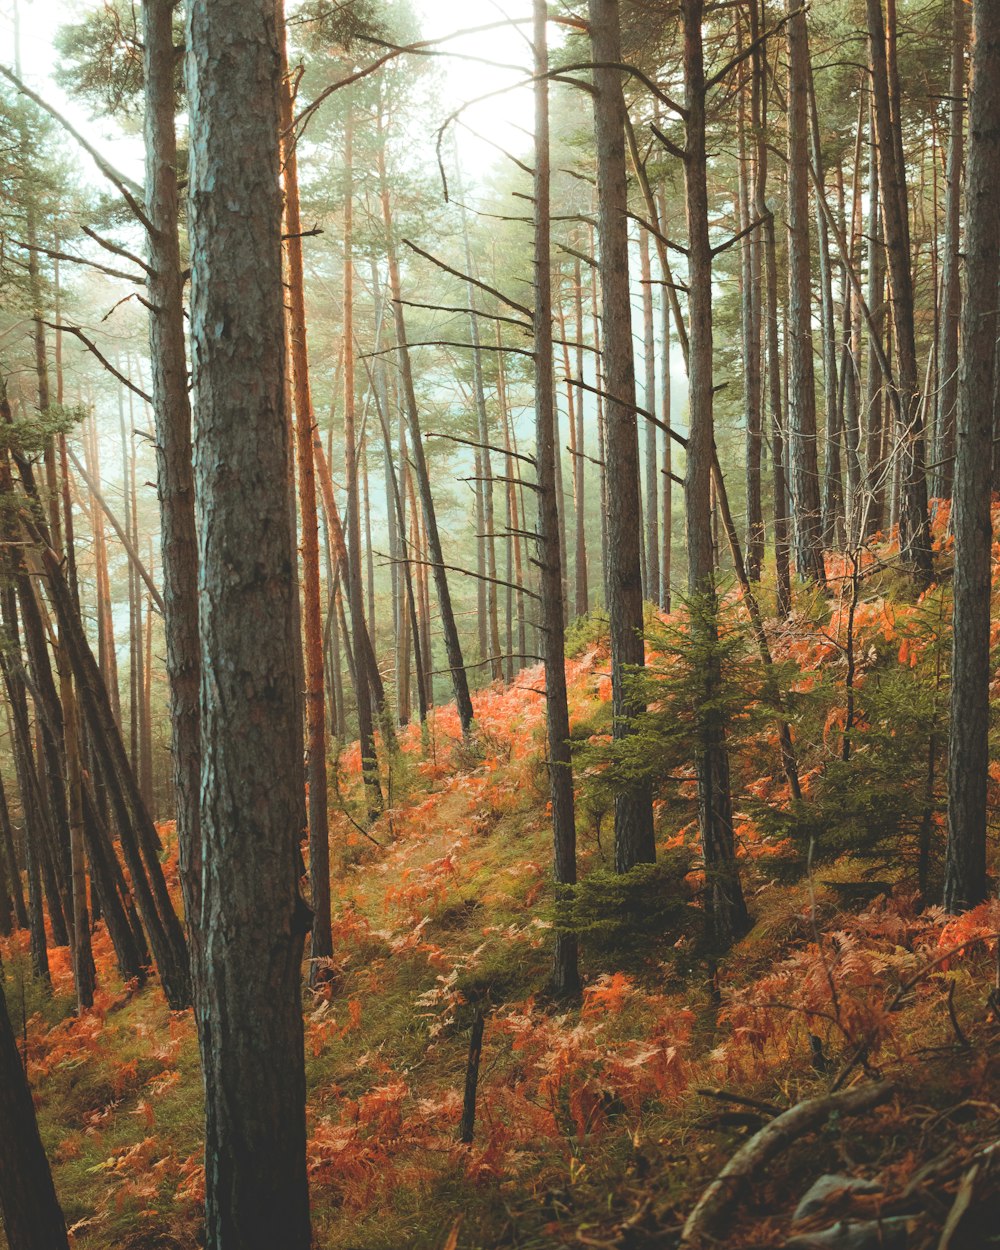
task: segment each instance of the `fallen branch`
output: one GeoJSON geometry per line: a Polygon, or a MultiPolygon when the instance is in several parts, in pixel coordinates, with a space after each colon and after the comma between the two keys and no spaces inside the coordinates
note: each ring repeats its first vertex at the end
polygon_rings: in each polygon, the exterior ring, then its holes
{"type": "Polygon", "coordinates": [[[868,1110],[886,1101],[895,1091],[891,1081],[858,1085],[847,1090],[802,1101],[776,1117],[741,1147],[706,1189],[685,1223],[681,1237],[681,1245],[692,1246],[706,1245],[740,1198],[746,1187],[766,1164],[799,1137],[822,1125],[831,1114],[852,1115],[868,1110]]]}

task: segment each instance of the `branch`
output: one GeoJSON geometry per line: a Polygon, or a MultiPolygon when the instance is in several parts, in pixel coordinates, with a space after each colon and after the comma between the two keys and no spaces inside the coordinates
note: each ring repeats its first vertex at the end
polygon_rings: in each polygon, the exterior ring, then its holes
{"type": "Polygon", "coordinates": [[[455,306],[444,306],[408,300],[400,298],[391,301],[412,308],[461,314],[465,316],[476,316],[504,322],[526,330],[531,330],[532,326],[522,320],[494,313],[455,306]]]}
{"type": "Polygon", "coordinates": [[[113,366],[81,329],[64,322],[58,323],[43,321],[46,327],[72,334],[80,340],[113,376],[146,402],[152,404],[151,397],[113,366]]]}
{"type": "Polygon", "coordinates": [[[80,227],[86,235],[108,252],[128,260],[142,268],[148,274],[153,275],[154,271],[148,263],[122,246],[104,238],[100,235],[90,226],[84,224],[80,227]]]}
{"type": "Polygon", "coordinates": [[[667,137],[659,127],[654,123],[650,123],[650,129],[655,136],[671,155],[686,163],[688,158],[687,151],[680,147],[667,137]]]}
{"type": "Polygon", "coordinates": [[[654,414],[634,402],[627,403],[605,390],[586,383],[581,379],[567,377],[562,380],[579,388],[601,397],[613,403],[617,403],[633,411],[651,422],[685,449],[688,445],[688,439],[681,435],[654,414]]]}
{"type": "Polygon", "coordinates": [[[798,1103],[768,1123],[738,1150],[704,1192],[685,1223],[681,1238],[681,1246],[706,1246],[739,1199],[746,1186],[765,1165],[798,1138],[823,1124],[830,1115],[848,1116],[868,1110],[886,1101],[896,1091],[891,1081],[859,1085],[845,1091],[824,1095],[798,1103]]]}
{"type": "Polygon", "coordinates": [[[730,248],[748,234],[759,228],[763,223],[763,218],[757,218],[751,222],[736,234],[730,237],[727,241],[712,248],[711,253],[713,257],[717,256],[730,248]]]}
{"type": "Polygon", "coordinates": [[[386,564],[392,565],[401,564],[419,565],[434,568],[439,568],[472,578],[481,581],[512,589],[540,601],[541,596],[519,584],[481,574],[458,566],[410,557],[394,558],[387,556],[381,552],[374,552],[386,564]]]}
{"type": "Polygon", "coordinates": [[[119,191],[134,214],[147,231],[156,233],[139,200],[145,195],[142,187],[116,170],[80,133],[61,113],[20,80],[18,76],[4,65],[0,65],[0,74],[13,84],[20,93],[25,95],[46,112],[91,156],[100,171],[119,191]]]}
{"type": "Polygon", "coordinates": [[[161,615],[165,615],[165,606],[162,596],[126,534],[97,486],[72,449],[67,446],[68,455],[96,501],[110,521],[130,560],[146,585],[161,615]]]}
{"type": "Polygon", "coordinates": [[[779,32],[791,17],[797,16],[799,9],[782,17],[775,25],[758,36],[706,81],[704,89],[706,93],[714,88],[734,69],[744,60],[751,55],[770,38],[779,32]]]}
{"type": "Polygon", "coordinates": [[[66,253],[38,244],[31,244],[8,235],[14,245],[30,251],[39,252],[52,259],[74,263],[90,267],[107,275],[134,283],[138,285],[144,285],[144,280],[136,275],[108,267],[90,259],[66,253]]]}
{"type": "Polygon", "coordinates": [[[512,353],[534,358],[534,352],[528,349],[506,346],[496,346],[485,344],[477,345],[473,343],[447,340],[429,340],[418,342],[411,342],[404,344],[397,344],[381,349],[361,354],[361,358],[371,358],[388,354],[395,351],[406,350],[418,347],[429,346],[512,353]]]}
{"type": "Polygon", "coordinates": [[[467,283],[471,283],[495,297],[505,304],[528,317],[533,318],[532,310],[485,283],[452,267],[418,246],[404,237],[403,244],[438,267],[467,283]]]}
{"type": "Polygon", "coordinates": [[[513,457],[534,466],[537,462],[533,457],[515,451],[441,432],[423,431],[424,439],[440,438],[468,446],[493,451],[500,455],[513,457]]]}

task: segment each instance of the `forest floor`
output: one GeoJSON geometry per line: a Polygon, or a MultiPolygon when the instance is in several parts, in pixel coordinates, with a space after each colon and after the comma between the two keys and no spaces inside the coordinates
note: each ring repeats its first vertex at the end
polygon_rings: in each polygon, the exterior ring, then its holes
{"type": "MultiPolygon", "coordinates": [[[[864,857],[836,845],[807,877],[788,837],[761,829],[751,800],[782,806],[782,784],[760,765],[767,741],[734,761],[739,850],[754,926],[730,954],[714,962],[701,946],[695,790],[692,775],[673,776],[655,810],[663,866],[645,884],[672,908],[632,897],[631,928],[603,925],[597,912],[630,905],[599,870],[609,857],[613,821],[585,760],[578,771],[580,870],[606,892],[590,896],[596,919],[582,934],[583,1001],[567,1005],[546,998],[553,920],[541,670],[529,670],[509,689],[491,686],[476,696],[478,737],[464,744],[451,708],[402,733],[386,812],[369,831],[380,847],[358,832],[349,813],[360,810],[357,747],[344,751],[335,788],[334,955],[325,985],[305,995],[309,1162],[316,1243],[323,1250],[471,1250],[475,1247],[670,1247],[706,1185],[734,1153],[776,1113],[831,1089],[884,1079],[894,1087],[879,1105],[856,1116],[832,1115],[757,1168],[723,1214],[718,1244],[753,1247],[886,1245],[957,1250],[995,1244],[1000,1186],[1000,1030],[995,992],[998,907],[989,904],[957,920],[919,902],[910,851],[864,857]],[[477,1008],[486,1015],[474,1142],[457,1142],[471,1025],[477,1008]],[[816,1215],[792,1228],[791,1215],[807,1188],[824,1173],[840,1177],[816,1215]],[[824,1240],[808,1238],[844,1217],[860,1222],[824,1240]],[[844,1176],[875,1182],[873,1192],[854,1192],[844,1176]]],[[[169,1013],[155,984],[138,990],[118,982],[106,933],[98,925],[95,941],[101,986],[94,1011],[76,1019],[66,950],[51,952],[55,995],[44,1000],[27,975],[26,936],[2,943],[8,1001],[24,1040],[42,1131],[75,1246],[124,1250],[187,1250],[198,1245],[203,1189],[200,1074],[191,1013],[169,1013]]],[[[774,646],[798,673],[792,687],[823,694],[795,723],[807,803],[840,753],[847,593],[797,616],[774,646]]],[[[913,623],[932,619],[940,604],[906,602],[872,577],[853,615],[866,668],[928,683],[935,649],[913,623]]],[[[579,625],[567,665],[574,741],[600,742],[610,727],[608,657],[599,622],[579,625]]],[[[903,801],[889,783],[876,808],[903,801]]],[[[939,854],[941,811],[928,814],[939,854]]],[[[174,887],[177,854],[163,826],[174,887]]]]}

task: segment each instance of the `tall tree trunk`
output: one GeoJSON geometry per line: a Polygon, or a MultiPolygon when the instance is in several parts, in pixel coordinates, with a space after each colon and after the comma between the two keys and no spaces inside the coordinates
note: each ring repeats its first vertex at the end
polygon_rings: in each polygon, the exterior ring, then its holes
{"type": "Polygon", "coordinates": [[[192,0],[187,9],[187,70],[191,141],[189,212],[192,260],[191,324],[194,355],[194,405],[199,437],[195,469],[201,574],[203,899],[196,1001],[206,1098],[206,1244],[209,1250],[309,1250],[311,1237],[305,1151],[305,1088],[300,966],[311,916],[299,893],[299,844],[306,822],[296,650],[298,631],[285,381],[280,166],[281,51],[274,0],[244,0],[239,5],[192,0]]]}
{"type": "MultiPolygon", "coordinates": [[[[622,59],[618,0],[589,0],[590,32],[594,72],[594,120],[597,154],[601,296],[603,311],[603,355],[606,422],[605,453],[607,484],[607,516],[606,575],[611,645],[614,736],[618,741],[633,732],[635,719],[645,708],[632,689],[632,671],[644,665],[638,448],[629,276],[627,198],[625,155],[625,113],[620,66],[622,59]]],[[[638,863],[656,860],[650,786],[642,782],[615,796],[615,865],[623,873],[638,863]]]]}
{"type": "Polygon", "coordinates": [[[146,166],[146,212],[154,229],[146,234],[149,259],[147,287],[151,311],[149,322],[152,396],[155,433],[167,675],[169,687],[173,778],[181,879],[188,929],[195,934],[200,911],[201,853],[199,808],[200,754],[198,595],[198,553],[195,517],[190,400],[187,385],[186,335],[178,227],[178,186],[175,117],[175,52],[172,26],[173,0],[142,0],[146,166]]]}
{"type": "MultiPolygon", "coordinates": [[[[653,421],[645,421],[643,502],[644,510],[644,537],[646,548],[646,597],[650,602],[659,603],[660,597],[659,570],[659,536],[657,430],[653,421]]],[[[655,414],[657,407],[653,295],[648,233],[640,231],[640,251],[643,321],[643,353],[644,371],[643,404],[647,411],[655,414]]]]}
{"type": "Polygon", "coordinates": [[[360,660],[364,654],[365,638],[364,588],[362,567],[361,508],[357,434],[355,416],[356,409],[353,328],[353,298],[354,276],[353,247],[353,122],[349,111],[345,125],[344,278],[344,417],[345,471],[347,483],[347,545],[348,565],[345,574],[351,618],[352,644],[358,668],[356,700],[362,768],[368,799],[369,815],[373,820],[381,810],[382,799],[375,745],[370,686],[364,679],[364,667],[360,660]]]}
{"type": "MultiPolygon", "coordinates": [[[[474,713],[447,577],[428,467],[424,451],[401,298],[401,288],[383,146],[378,154],[382,209],[385,226],[389,277],[404,398],[410,437],[412,461],[421,501],[429,560],[432,564],[447,657],[460,722],[465,735],[471,731],[474,713]]],[[[429,662],[428,673],[433,669],[429,662]]]]}
{"type": "Polygon", "coordinates": [[[682,0],[686,125],[685,179],[689,254],[689,428],[685,488],[689,591],[691,595],[691,628],[702,649],[704,670],[701,706],[697,710],[699,737],[696,765],[699,794],[699,816],[705,865],[709,926],[714,944],[724,950],[747,928],[748,919],[736,862],[727,745],[718,703],[721,675],[718,648],[717,603],[711,517],[712,472],[714,460],[712,277],[712,254],[709,233],[706,138],[706,90],[702,36],[704,0],[682,0]]]}
{"type": "Polygon", "coordinates": [[[804,0],[786,0],[789,19],[786,24],[788,59],[788,221],[789,327],[788,354],[791,374],[789,407],[790,481],[794,515],[796,564],[800,578],[825,584],[817,443],[817,429],[813,356],[809,206],[808,109],[809,53],[804,0]]]}
{"type": "MultiPolygon", "coordinates": [[[[576,882],[576,840],[573,783],[565,668],[562,575],[560,559],[555,448],[556,434],[552,339],[551,240],[547,0],[534,0],[535,141],[534,178],[534,324],[536,463],[538,490],[538,549],[546,691],[547,736],[556,887],[572,887],[576,882]]],[[[556,931],[552,986],[560,994],[577,995],[580,987],[575,934],[556,931]]]]}
{"type": "Polygon", "coordinates": [[[885,380],[877,358],[882,348],[882,329],[885,323],[885,254],[875,126],[874,93],[871,94],[870,119],[868,247],[868,289],[867,300],[875,328],[869,327],[866,387],[866,403],[867,419],[865,445],[866,488],[862,511],[864,537],[879,533],[885,522],[886,474],[883,452],[887,424],[884,397],[885,380]]]}
{"type": "Polygon", "coordinates": [[[10,908],[10,917],[6,934],[11,931],[11,920],[18,929],[28,929],[28,914],[25,902],[9,807],[1,778],[0,781],[0,858],[3,862],[6,890],[10,908]]]}
{"type": "Polygon", "coordinates": [[[996,300],[1000,266],[1000,10],[992,0],[975,0],[966,196],[965,292],[962,313],[958,429],[954,490],[955,559],[951,715],[950,725],[948,835],[944,897],[946,909],[955,911],[978,904],[987,897],[986,864],[988,736],[990,717],[990,615],[992,530],[990,485],[994,389],[997,383],[995,345],[1000,324],[996,300]]]}
{"type": "MultiPolygon", "coordinates": [[[[325,702],[318,515],[314,450],[315,419],[308,370],[308,350],[296,143],[294,138],[292,90],[288,72],[283,0],[276,0],[276,15],[282,76],[280,100],[283,152],[285,262],[288,292],[286,327],[290,349],[288,363],[294,409],[294,435],[298,490],[302,578],[301,599],[305,691],[306,761],[310,894],[313,913],[310,956],[310,980],[314,982],[323,975],[319,962],[332,956],[325,702]]],[[[352,345],[345,343],[345,357],[353,358],[352,345]]]]}
{"type": "Polygon", "coordinates": [[[965,54],[967,31],[967,0],[952,0],[952,33],[949,87],[949,132],[947,152],[947,184],[941,284],[941,302],[936,445],[934,459],[936,463],[933,491],[936,497],[951,497],[954,470],[956,409],[958,400],[959,332],[961,313],[961,244],[962,178],[964,158],[965,74],[965,54]]]}
{"type": "MultiPolygon", "coordinates": [[[[758,581],[763,567],[765,535],[761,483],[762,435],[761,376],[761,316],[760,265],[761,247],[759,231],[751,229],[756,208],[751,204],[751,182],[746,137],[746,90],[741,88],[739,96],[740,125],[738,134],[739,156],[738,184],[739,198],[739,228],[744,232],[741,242],[741,332],[743,363],[746,454],[747,541],[746,566],[751,581],[758,581]]],[[[759,74],[750,69],[750,110],[751,134],[757,134],[760,126],[759,74]]]]}
{"type": "MultiPolygon", "coordinates": [[[[913,285],[905,166],[902,161],[898,78],[888,60],[895,38],[895,22],[891,24],[888,40],[881,0],[866,0],[879,175],[892,307],[894,339],[897,358],[896,377],[897,435],[900,441],[900,551],[902,559],[910,566],[921,584],[929,582],[933,572],[924,466],[924,439],[915,338],[913,285]]],[[[889,0],[894,17],[895,4],[889,0]]]]}
{"type": "MultiPolygon", "coordinates": [[[[576,407],[575,447],[577,454],[574,461],[575,543],[574,569],[575,611],[576,616],[585,616],[589,610],[589,587],[586,524],[586,468],[584,426],[584,395],[581,391],[576,407]]],[[[582,379],[584,372],[584,341],[585,337],[581,262],[577,256],[574,266],[574,292],[575,330],[577,342],[576,367],[577,376],[582,379]]]]}
{"type": "Polygon", "coordinates": [[[840,407],[838,402],[837,335],[833,288],[833,269],[830,250],[829,229],[822,201],[825,194],[825,176],[812,64],[808,62],[808,98],[811,160],[817,183],[815,208],[821,306],[821,322],[825,415],[825,459],[823,476],[822,529],[824,545],[838,550],[843,548],[845,536],[841,441],[840,407]]]}

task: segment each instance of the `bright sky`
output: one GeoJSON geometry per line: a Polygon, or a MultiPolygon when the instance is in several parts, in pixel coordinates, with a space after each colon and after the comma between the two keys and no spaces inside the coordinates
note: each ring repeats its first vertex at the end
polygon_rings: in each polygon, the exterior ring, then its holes
{"type": "MultiPolygon", "coordinates": [[[[56,29],[93,5],[94,0],[16,0],[21,14],[21,52],[24,73],[30,85],[67,115],[116,166],[139,180],[142,175],[141,143],[137,138],[122,136],[114,122],[90,118],[84,110],[67,99],[49,77],[55,58],[51,42],[56,29]]],[[[441,90],[436,109],[439,121],[468,100],[525,79],[532,58],[526,38],[530,26],[524,24],[502,27],[446,43],[447,50],[480,59],[441,58],[441,90]],[[484,64],[482,60],[496,61],[508,69],[484,64]]],[[[530,0],[413,0],[425,39],[530,15],[530,0]]],[[[466,123],[485,138],[508,149],[522,149],[526,139],[519,127],[530,129],[533,109],[530,87],[522,87],[474,106],[462,114],[466,123]]],[[[458,136],[465,164],[480,174],[499,159],[496,149],[461,128],[458,136]]],[[[3,55],[6,63],[13,63],[14,0],[0,0],[0,48],[11,49],[3,55]]],[[[428,159],[433,159],[433,133],[437,126],[433,119],[428,127],[428,159]]],[[[89,161],[82,159],[89,176],[89,161]]],[[[291,11],[297,0],[288,0],[291,11]]]]}

